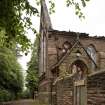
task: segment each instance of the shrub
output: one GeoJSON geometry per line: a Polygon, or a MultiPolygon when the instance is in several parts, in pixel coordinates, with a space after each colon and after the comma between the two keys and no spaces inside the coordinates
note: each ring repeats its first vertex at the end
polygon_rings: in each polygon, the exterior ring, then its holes
{"type": "Polygon", "coordinates": [[[7,101],[11,100],[13,98],[12,94],[8,91],[4,89],[2,91],[0,88],[0,102],[7,101]],[[12,97],[11,98],[11,96],[12,96],[12,97]]]}

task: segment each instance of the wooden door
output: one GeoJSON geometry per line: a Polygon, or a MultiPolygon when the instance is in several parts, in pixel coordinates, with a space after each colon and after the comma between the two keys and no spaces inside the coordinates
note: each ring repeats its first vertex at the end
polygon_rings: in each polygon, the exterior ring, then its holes
{"type": "Polygon", "coordinates": [[[74,80],[73,78],[74,86],[74,93],[73,91],[74,94],[73,105],[87,105],[87,93],[86,80],[86,76],[85,67],[81,66],[83,64],[79,64],[79,62],[77,66],[76,63],[74,67],[73,65],[72,71],[76,71],[72,73],[74,73],[74,80]]]}
{"type": "Polygon", "coordinates": [[[78,81],[74,82],[74,105],[87,105],[87,90],[85,82],[85,80],[80,80],[82,81],[78,81]]]}
{"type": "Polygon", "coordinates": [[[74,77],[74,105],[87,105],[87,93],[86,80],[86,75],[80,70],[78,70],[78,71],[74,77]]]}

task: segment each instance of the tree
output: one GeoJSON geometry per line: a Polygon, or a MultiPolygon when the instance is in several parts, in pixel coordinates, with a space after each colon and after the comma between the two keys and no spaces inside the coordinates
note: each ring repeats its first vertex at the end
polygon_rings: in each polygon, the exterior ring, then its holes
{"type": "Polygon", "coordinates": [[[67,7],[72,6],[74,6],[75,10],[75,14],[80,18],[85,18],[84,14],[82,12],[82,8],[86,6],[87,2],[91,0],[66,0],[66,3],[67,7]]]}
{"type": "MultiPolygon", "coordinates": [[[[82,19],[82,18],[86,18],[85,17],[82,11],[83,7],[86,7],[87,2],[91,0],[63,0],[66,2],[66,6],[69,7],[74,7],[75,9],[75,13],[78,17],[82,19]]],[[[49,0],[50,7],[49,10],[50,15],[51,14],[55,12],[55,7],[54,9],[56,2],[55,4],[55,0],[49,0]]]]}
{"type": "MultiPolygon", "coordinates": [[[[1,49],[0,47],[0,93],[2,93],[6,92],[6,94],[8,93],[7,97],[8,96],[9,97],[8,100],[12,98],[16,98],[19,92],[21,92],[23,88],[23,78],[20,65],[19,64],[17,61],[17,59],[15,55],[10,49],[2,47],[1,49]],[[1,91],[3,90],[4,92],[1,91]]],[[[0,94],[0,100],[3,98],[2,94],[0,94]]],[[[4,94],[4,98],[5,96],[6,98],[5,94],[4,94]]],[[[6,99],[2,100],[5,101],[5,100],[6,99]]]]}
{"type": "Polygon", "coordinates": [[[31,26],[32,24],[30,18],[31,14],[38,14],[38,10],[30,5],[28,1],[29,0],[0,0],[0,32],[3,31],[4,31],[4,34],[2,35],[2,39],[1,38],[0,41],[2,44],[0,43],[0,44],[0,45],[5,46],[9,48],[15,47],[16,44],[20,44],[22,52],[23,51],[28,50],[31,45],[31,43],[29,39],[25,36],[26,32],[25,30],[31,28],[35,33],[35,31],[31,26]],[[27,15],[23,17],[22,18],[23,13],[24,11],[27,15]],[[2,40],[3,40],[3,42],[2,41],[2,40]]]}
{"type": "Polygon", "coordinates": [[[26,81],[27,82],[26,85],[30,92],[30,96],[33,97],[34,93],[34,91],[37,91],[38,87],[38,55],[39,41],[39,34],[38,36],[37,34],[36,39],[33,45],[32,53],[30,62],[28,64],[28,68],[27,72],[26,81]]]}

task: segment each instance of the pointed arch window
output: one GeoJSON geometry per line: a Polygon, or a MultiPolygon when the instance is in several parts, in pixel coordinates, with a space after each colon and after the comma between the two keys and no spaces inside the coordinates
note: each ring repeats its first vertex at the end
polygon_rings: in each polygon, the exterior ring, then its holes
{"type": "Polygon", "coordinates": [[[95,69],[96,66],[95,65],[96,63],[97,65],[97,58],[96,53],[96,49],[94,45],[90,44],[87,48],[87,52],[90,56],[92,60],[93,60],[91,64],[92,64],[92,69],[95,69]],[[94,63],[95,63],[95,64],[94,64],[94,63]]]}
{"type": "Polygon", "coordinates": [[[91,46],[90,44],[87,48],[87,52],[95,63],[96,63],[96,51],[95,46],[91,44],[91,46]]]}

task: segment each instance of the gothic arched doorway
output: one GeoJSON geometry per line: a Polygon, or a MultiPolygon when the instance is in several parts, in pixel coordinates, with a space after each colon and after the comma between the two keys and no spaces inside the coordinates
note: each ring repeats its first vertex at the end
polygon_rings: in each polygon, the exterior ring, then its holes
{"type": "Polygon", "coordinates": [[[73,94],[74,97],[73,100],[73,105],[87,105],[87,89],[86,84],[87,70],[88,70],[86,65],[83,61],[79,60],[77,60],[71,65],[72,67],[72,73],[74,73],[73,82],[74,87],[73,92],[74,96],[73,94]]]}

